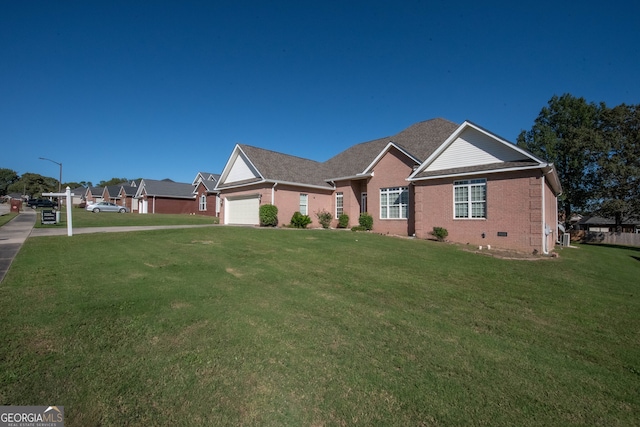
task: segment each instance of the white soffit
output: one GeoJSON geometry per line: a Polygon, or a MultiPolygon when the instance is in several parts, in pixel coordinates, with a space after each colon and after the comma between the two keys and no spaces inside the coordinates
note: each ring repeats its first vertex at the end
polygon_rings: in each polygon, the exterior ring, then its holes
{"type": "Polygon", "coordinates": [[[468,127],[426,167],[425,171],[433,171],[464,167],[477,166],[505,162],[522,160],[527,157],[520,152],[515,146],[510,147],[511,143],[504,143],[472,127],[468,127]]]}

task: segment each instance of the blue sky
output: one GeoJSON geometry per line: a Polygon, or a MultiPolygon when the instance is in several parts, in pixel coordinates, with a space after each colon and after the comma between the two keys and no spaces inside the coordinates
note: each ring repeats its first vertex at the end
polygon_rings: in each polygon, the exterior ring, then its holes
{"type": "Polygon", "coordinates": [[[392,135],[417,122],[440,116],[460,124],[467,119],[513,142],[521,130],[530,129],[536,116],[554,94],[569,93],[609,105],[640,103],[640,3],[633,1],[598,3],[591,1],[484,2],[470,1],[188,1],[5,1],[0,3],[0,167],[58,178],[58,165],[37,158],[44,157],[63,163],[63,181],[90,181],[94,183],[114,177],[161,179],[190,182],[198,171],[221,172],[235,144],[240,142],[323,162],[353,144],[392,135]]]}

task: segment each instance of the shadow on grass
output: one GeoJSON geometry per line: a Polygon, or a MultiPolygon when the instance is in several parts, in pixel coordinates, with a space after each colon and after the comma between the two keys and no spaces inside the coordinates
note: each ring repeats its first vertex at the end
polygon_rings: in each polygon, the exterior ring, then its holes
{"type": "Polygon", "coordinates": [[[621,245],[612,244],[600,243],[591,242],[589,243],[584,243],[582,244],[593,246],[606,247],[619,249],[623,249],[635,251],[640,252],[640,247],[621,245]]]}

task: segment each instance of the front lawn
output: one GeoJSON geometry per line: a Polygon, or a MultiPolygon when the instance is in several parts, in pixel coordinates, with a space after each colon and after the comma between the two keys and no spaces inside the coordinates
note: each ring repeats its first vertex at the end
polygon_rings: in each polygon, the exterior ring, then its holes
{"type": "Polygon", "coordinates": [[[535,261],[503,260],[463,251],[458,246],[345,231],[264,229],[216,227],[212,228],[29,238],[0,287],[0,405],[64,405],[66,426],[228,425],[497,426],[639,425],[640,402],[640,252],[632,249],[585,246],[561,251],[561,258],[535,261]]]}
{"type": "MultiPolygon", "coordinates": [[[[153,226],[176,225],[197,225],[219,223],[218,218],[209,216],[199,215],[175,214],[149,214],[127,213],[122,214],[118,213],[108,212],[93,213],[80,208],[73,208],[72,213],[72,224],[74,228],[87,227],[135,226],[153,226]]],[[[35,227],[40,228],[67,228],[66,208],[64,206],[60,213],[60,223],[55,225],[42,225],[40,222],[41,216],[40,209],[38,209],[38,216],[35,227]]]]}

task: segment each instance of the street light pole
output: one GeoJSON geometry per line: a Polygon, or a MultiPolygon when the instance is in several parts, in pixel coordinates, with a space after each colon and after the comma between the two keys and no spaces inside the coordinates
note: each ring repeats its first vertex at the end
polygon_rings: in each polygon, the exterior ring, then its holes
{"type": "Polygon", "coordinates": [[[44,160],[46,160],[59,165],[59,186],[58,191],[60,194],[61,190],[62,170],[62,164],[61,162],[57,162],[53,160],[47,158],[41,157],[39,157],[39,159],[44,160]]]}

